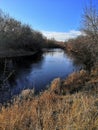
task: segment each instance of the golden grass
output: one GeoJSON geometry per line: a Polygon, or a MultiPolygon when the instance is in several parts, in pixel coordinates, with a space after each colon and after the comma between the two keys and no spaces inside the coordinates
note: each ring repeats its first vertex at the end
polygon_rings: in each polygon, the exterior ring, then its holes
{"type": "MultiPolygon", "coordinates": [[[[91,93],[92,89],[91,91],[86,91],[89,86],[94,84],[93,79],[94,81],[94,73],[98,70],[94,71],[96,70],[92,71],[91,75],[87,77],[87,73],[82,71],[78,73],[75,73],[68,77],[68,79],[64,81],[62,81],[59,79],[54,80],[51,85],[49,90],[44,91],[41,95],[37,96],[34,96],[31,98],[19,100],[21,99],[18,96],[17,98],[12,105],[6,108],[2,105],[2,109],[0,112],[0,130],[98,130],[98,91],[93,90],[93,94],[91,93]],[[62,89],[65,91],[67,90],[62,88],[66,87],[65,86],[70,87],[73,85],[75,88],[75,80],[76,82],[76,86],[78,86],[81,84],[86,88],[81,91],[75,91],[75,93],[71,94],[70,93],[66,95],[62,94],[62,90],[59,89],[62,89]],[[83,81],[82,82],[81,77],[83,77],[83,81]],[[89,79],[91,78],[93,74],[93,78],[89,79]],[[64,87],[65,82],[66,84],[64,87]]],[[[98,79],[97,75],[96,77],[97,83],[98,79]]]]}
{"type": "Polygon", "coordinates": [[[95,97],[90,95],[88,96],[87,94],[79,93],[71,95],[61,96],[50,94],[49,92],[45,92],[39,97],[32,99],[32,101],[23,101],[22,104],[18,103],[18,102],[13,105],[13,106],[6,108],[2,107],[2,111],[0,113],[0,130],[87,130],[97,130],[98,128],[98,98],[95,97]]]}

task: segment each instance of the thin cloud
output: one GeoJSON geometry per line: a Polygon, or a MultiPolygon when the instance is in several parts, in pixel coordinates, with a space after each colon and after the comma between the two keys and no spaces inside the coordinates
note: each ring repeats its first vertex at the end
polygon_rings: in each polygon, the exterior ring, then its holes
{"type": "Polygon", "coordinates": [[[53,32],[45,31],[41,31],[43,35],[47,37],[49,39],[53,38],[58,41],[67,41],[69,39],[75,38],[80,35],[83,34],[79,31],[72,30],[68,32],[53,32]]]}

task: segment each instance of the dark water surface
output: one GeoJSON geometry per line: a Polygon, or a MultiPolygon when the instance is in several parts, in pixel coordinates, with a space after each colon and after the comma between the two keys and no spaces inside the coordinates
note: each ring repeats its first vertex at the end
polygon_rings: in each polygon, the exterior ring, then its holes
{"type": "Polygon", "coordinates": [[[23,89],[31,88],[35,88],[35,92],[39,92],[43,90],[47,88],[45,87],[50,84],[53,79],[56,78],[60,77],[61,78],[65,78],[71,73],[74,71],[79,70],[79,66],[77,66],[75,65],[73,60],[68,57],[63,50],[59,49],[53,49],[47,51],[42,54],[43,53],[39,53],[33,56],[24,57],[12,58],[11,58],[4,60],[4,63],[5,65],[0,64],[0,76],[4,78],[5,79],[9,76],[9,77],[7,81],[6,79],[4,83],[5,88],[0,89],[0,102],[3,102],[9,99],[14,95],[20,94],[23,89]],[[12,75],[10,76],[8,75],[12,75]]]}

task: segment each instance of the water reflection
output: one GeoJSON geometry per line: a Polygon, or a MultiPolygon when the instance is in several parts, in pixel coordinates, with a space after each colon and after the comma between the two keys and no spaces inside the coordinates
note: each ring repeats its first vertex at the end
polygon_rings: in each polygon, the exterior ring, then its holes
{"type": "Polygon", "coordinates": [[[45,89],[47,84],[50,84],[53,79],[58,77],[63,78],[67,77],[68,75],[74,71],[75,71],[79,68],[76,66],[75,67],[73,60],[68,57],[64,52],[63,50],[59,49],[55,49],[53,50],[49,50],[43,53],[39,53],[33,56],[27,57],[23,57],[4,59],[0,62],[0,75],[2,76],[4,72],[4,65],[6,62],[6,70],[5,77],[7,77],[9,73],[13,71],[13,73],[4,85],[8,87],[4,87],[7,89],[2,88],[0,91],[0,102],[3,102],[9,99],[14,95],[20,94],[23,89],[31,88],[35,88],[36,92],[38,92],[45,89]]]}
{"type": "Polygon", "coordinates": [[[17,94],[21,93],[22,90],[31,87],[29,88],[33,88],[33,87],[32,83],[28,81],[27,77],[32,70],[33,72],[32,68],[32,64],[36,64],[35,68],[39,66],[40,67],[43,62],[43,56],[41,52],[33,56],[25,57],[8,58],[6,59],[0,59],[0,82],[1,80],[0,85],[0,102],[4,102],[9,99],[13,96],[17,94]],[[9,80],[6,80],[7,79],[9,80]]]}

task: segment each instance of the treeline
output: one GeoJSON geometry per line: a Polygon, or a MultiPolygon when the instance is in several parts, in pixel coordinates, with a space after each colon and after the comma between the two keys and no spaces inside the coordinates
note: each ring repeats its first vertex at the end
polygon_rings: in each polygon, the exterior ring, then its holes
{"type": "Polygon", "coordinates": [[[16,50],[21,49],[25,50],[34,51],[39,50],[43,48],[49,47],[49,48],[57,46],[55,40],[47,40],[47,38],[46,38],[39,32],[32,29],[29,25],[23,24],[19,21],[18,21],[11,17],[7,14],[6,14],[0,10],[0,50],[10,50],[8,49],[16,50]]]}
{"type": "Polygon", "coordinates": [[[92,40],[91,42],[88,36],[80,36],[75,39],[72,39],[65,43],[66,47],[65,46],[67,53],[68,51],[68,54],[72,56],[76,61],[77,62],[84,65],[84,68],[89,71],[90,71],[92,67],[93,67],[95,62],[96,62],[96,56],[95,49],[94,49],[96,46],[93,42],[92,40]]]}
{"type": "Polygon", "coordinates": [[[84,10],[84,14],[82,18],[82,25],[81,30],[83,34],[83,35],[80,36],[75,39],[71,39],[66,42],[65,41],[66,51],[67,51],[74,56],[82,63],[85,65],[85,69],[91,71],[92,67],[96,64],[98,63],[98,10],[94,7],[91,5],[87,7],[84,10]]]}

